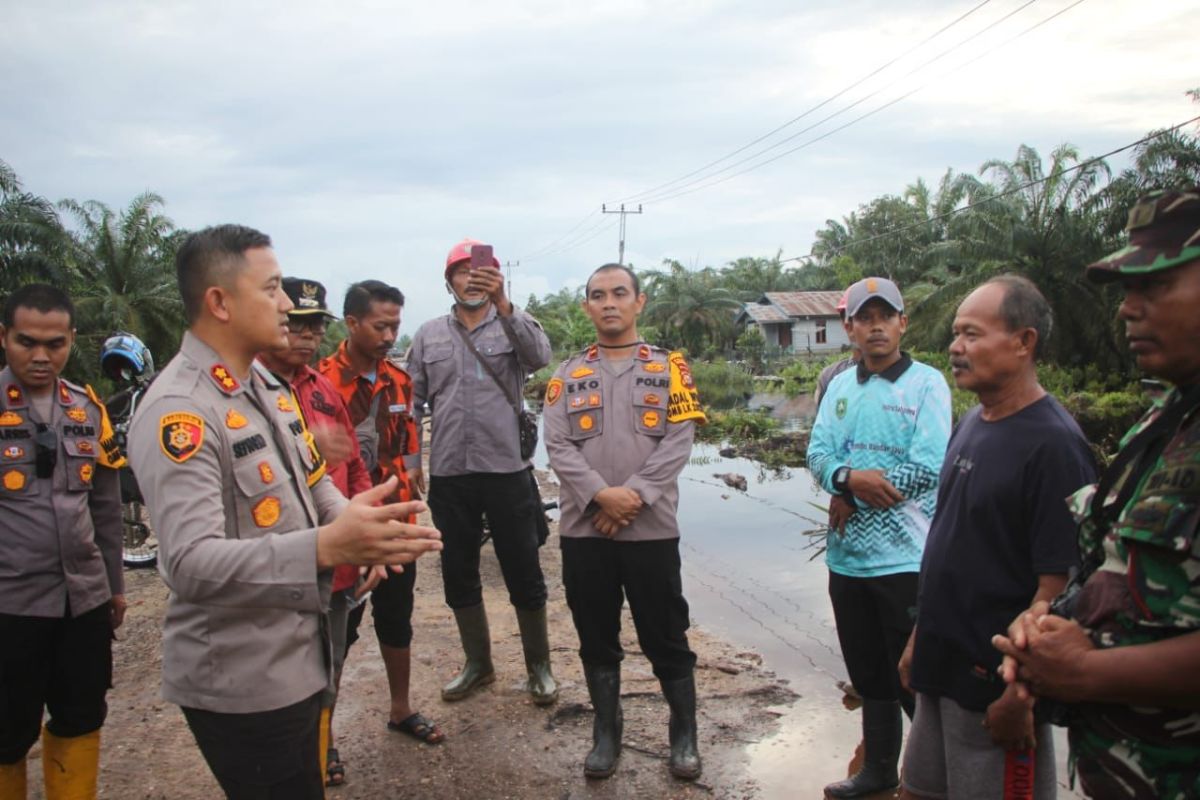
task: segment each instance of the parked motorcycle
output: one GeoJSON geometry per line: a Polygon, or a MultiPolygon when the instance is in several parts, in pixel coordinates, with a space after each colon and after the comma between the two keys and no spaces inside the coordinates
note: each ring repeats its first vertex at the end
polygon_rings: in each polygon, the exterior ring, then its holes
{"type": "MultiPolygon", "coordinates": [[[[129,427],[140,398],[154,378],[154,363],[150,351],[138,337],[128,333],[118,332],[106,340],[101,350],[101,366],[104,373],[122,388],[105,401],[117,444],[123,454],[127,454],[127,439],[129,427]]],[[[123,521],[123,563],[130,568],[145,568],[154,566],[157,561],[158,547],[136,478],[127,464],[119,470],[119,474],[123,521]]]]}

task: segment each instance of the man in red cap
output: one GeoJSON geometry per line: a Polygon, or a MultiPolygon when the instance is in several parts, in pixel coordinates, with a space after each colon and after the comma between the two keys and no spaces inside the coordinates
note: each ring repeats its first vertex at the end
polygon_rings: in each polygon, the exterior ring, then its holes
{"type": "MultiPolygon", "coordinates": [[[[483,602],[479,566],[483,517],[487,518],[511,602],[516,610],[527,667],[527,685],[535,704],[548,704],[557,700],[558,688],[551,672],[545,606],[547,594],[538,554],[538,519],[543,513],[527,452],[522,454],[519,415],[526,376],[549,363],[551,352],[548,338],[537,321],[513,305],[505,295],[504,282],[490,247],[468,238],[454,246],[447,257],[444,276],[454,303],[449,313],[426,323],[416,332],[407,361],[413,384],[413,407],[419,423],[426,402],[433,413],[430,453],[429,506],[446,533],[446,550],[442,562],[445,597],[456,618],[466,658],[464,668],[441,692],[446,701],[462,699],[478,687],[494,681],[490,634],[483,602]]],[[[419,453],[406,462],[419,487],[425,488],[419,453]]]]}
{"type": "Polygon", "coordinates": [[[849,288],[843,294],[836,307],[843,327],[851,344],[851,355],[826,366],[818,376],[816,388],[814,394],[816,403],[818,407],[830,383],[838,374],[856,366],[861,357],[861,350],[855,342],[851,325],[846,316],[846,310],[849,293],[849,288]]]}

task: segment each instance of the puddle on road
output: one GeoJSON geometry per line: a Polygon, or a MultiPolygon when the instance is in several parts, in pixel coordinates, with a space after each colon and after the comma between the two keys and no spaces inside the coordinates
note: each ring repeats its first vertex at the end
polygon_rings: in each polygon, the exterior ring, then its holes
{"type": "MultiPolygon", "coordinates": [[[[824,785],[843,778],[860,738],[860,714],[845,709],[839,682],[847,681],[827,592],[827,569],[806,531],[817,527],[823,514],[813,505],[826,506],[827,498],[803,468],[768,469],[749,459],[721,458],[715,445],[697,444],[681,477],[679,514],[684,587],[694,622],[743,649],[761,654],[765,665],[800,695],[793,705],[781,709],[780,733],[748,747],[750,776],[761,786],[761,800],[822,798],[824,785]],[[713,475],[733,472],[747,477],[747,492],[735,491],[713,475]]],[[[1066,741],[1060,728],[1055,731],[1061,797],[1079,797],[1066,789],[1066,741]]],[[[539,452],[534,461],[545,469],[545,452],[539,452]]]]}

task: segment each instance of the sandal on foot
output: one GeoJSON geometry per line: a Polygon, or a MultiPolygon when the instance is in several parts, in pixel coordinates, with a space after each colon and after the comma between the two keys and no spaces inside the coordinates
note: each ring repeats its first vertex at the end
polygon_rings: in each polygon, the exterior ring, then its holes
{"type": "Polygon", "coordinates": [[[345,784],[345,766],[340,760],[339,754],[337,748],[328,748],[326,756],[327,761],[325,786],[329,787],[338,786],[345,784]]]}
{"type": "Polygon", "coordinates": [[[400,722],[388,721],[387,726],[389,730],[406,734],[426,744],[437,744],[443,741],[444,735],[437,725],[419,713],[415,713],[400,722]]]}

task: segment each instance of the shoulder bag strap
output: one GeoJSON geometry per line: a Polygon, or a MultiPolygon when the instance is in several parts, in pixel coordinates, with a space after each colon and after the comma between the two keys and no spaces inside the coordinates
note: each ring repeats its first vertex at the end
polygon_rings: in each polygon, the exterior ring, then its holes
{"type": "Polygon", "coordinates": [[[478,362],[489,375],[500,389],[519,417],[522,408],[499,376],[482,356],[471,340],[469,335],[461,325],[451,321],[451,326],[463,341],[465,345],[476,358],[478,362]]]}

